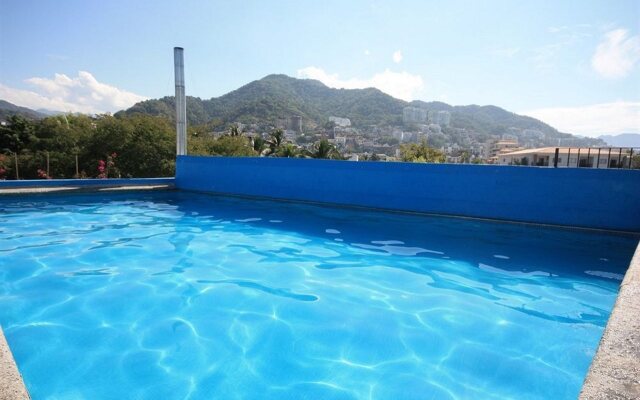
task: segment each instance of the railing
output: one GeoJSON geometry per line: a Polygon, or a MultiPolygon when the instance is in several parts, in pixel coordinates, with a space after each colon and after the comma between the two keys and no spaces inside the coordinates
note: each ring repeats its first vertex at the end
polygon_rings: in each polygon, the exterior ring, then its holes
{"type": "Polygon", "coordinates": [[[0,153],[0,180],[40,179],[61,178],[85,178],[89,177],[86,171],[96,172],[96,166],[89,167],[86,161],[81,162],[76,154],[66,154],[57,152],[39,151],[38,152],[18,153],[0,153]]]}
{"type": "Polygon", "coordinates": [[[571,147],[567,148],[556,148],[553,158],[553,167],[600,168],[614,168],[619,169],[623,168],[630,169],[640,169],[640,148],[636,147],[571,147]]]}

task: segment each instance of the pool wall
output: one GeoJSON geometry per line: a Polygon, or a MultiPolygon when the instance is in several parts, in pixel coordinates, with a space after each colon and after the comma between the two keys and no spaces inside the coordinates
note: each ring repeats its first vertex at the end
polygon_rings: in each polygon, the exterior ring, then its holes
{"type": "Polygon", "coordinates": [[[175,186],[180,189],[237,195],[317,202],[415,212],[419,212],[613,230],[640,232],[640,171],[623,169],[553,168],[479,165],[402,163],[398,162],[357,162],[305,159],[242,157],[213,157],[179,156],[177,160],[175,186]]]}

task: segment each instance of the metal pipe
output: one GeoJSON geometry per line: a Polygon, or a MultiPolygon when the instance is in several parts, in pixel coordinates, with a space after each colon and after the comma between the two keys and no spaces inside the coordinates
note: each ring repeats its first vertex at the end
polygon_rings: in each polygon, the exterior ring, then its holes
{"type": "Polygon", "coordinates": [[[571,152],[571,148],[569,146],[568,150],[567,159],[567,167],[569,167],[570,159],[571,152]]]}
{"type": "Polygon", "coordinates": [[[580,155],[581,149],[580,147],[578,148],[577,161],[576,168],[579,168],[580,166],[580,155]]]}
{"type": "Polygon", "coordinates": [[[18,157],[17,153],[14,152],[15,168],[15,172],[16,180],[19,180],[19,176],[18,161],[18,157]]]}
{"type": "Polygon", "coordinates": [[[633,152],[633,148],[630,149],[629,162],[629,169],[633,168],[632,167],[632,162],[633,152]]]}
{"type": "Polygon", "coordinates": [[[598,148],[598,150],[597,163],[596,168],[599,168],[599,164],[601,151],[601,148],[598,148]]]}
{"type": "Polygon", "coordinates": [[[77,153],[75,156],[75,166],[76,176],[74,177],[78,178],[80,177],[79,174],[78,157],[77,153]]]}
{"type": "Polygon", "coordinates": [[[592,164],[589,163],[591,163],[590,158],[590,152],[591,148],[588,148],[587,161],[587,167],[592,167],[592,164]]]}
{"type": "Polygon", "coordinates": [[[48,150],[46,153],[46,164],[47,178],[50,177],[50,156],[48,150]]]}
{"type": "Polygon", "coordinates": [[[176,132],[177,136],[176,147],[176,155],[186,155],[187,145],[187,141],[186,128],[187,124],[186,117],[186,100],[184,74],[184,65],[183,48],[179,47],[174,47],[174,60],[175,82],[175,93],[176,115],[176,132]]]}
{"type": "Polygon", "coordinates": [[[559,148],[557,148],[555,149],[554,164],[554,168],[557,168],[558,166],[559,150],[559,148]]]}

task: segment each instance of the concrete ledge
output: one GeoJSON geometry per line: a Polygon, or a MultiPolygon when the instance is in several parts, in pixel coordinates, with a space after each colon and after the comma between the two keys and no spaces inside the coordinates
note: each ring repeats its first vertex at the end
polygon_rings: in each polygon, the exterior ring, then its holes
{"type": "Polygon", "coordinates": [[[41,188],[46,187],[82,186],[115,186],[138,185],[174,185],[174,177],[165,177],[163,178],[120,178],[98,179],[56,179],[34,180],[0,180],[0,189],[16,188],[35,187],[41,188]]]}
{"type": "Polygon", "coordinates": [[[614,399],[625,400],[640,399],[640,244],[632,260],[621,286],[616,302],[595,356],[593,360],[586,378],[579,398],[583,400],[610,400],[614,399]]]}
{"type": "Polygon", "coordinates": [[[2,329],[0,327],[0,400],[17,400],[30,399],[30,398],[21,376],[18,370],[7,342],[4,336],[2,329]]]}
{"type": "Polygon", "coordinates": [[[71,179],[49,180],[31,180],[9,181],[0,181],[0,195],[10,195],[67,192],[94,191],[133,190],[164,190],[174,188],[174,178],[142,178],[138,179],[71,179]]]}

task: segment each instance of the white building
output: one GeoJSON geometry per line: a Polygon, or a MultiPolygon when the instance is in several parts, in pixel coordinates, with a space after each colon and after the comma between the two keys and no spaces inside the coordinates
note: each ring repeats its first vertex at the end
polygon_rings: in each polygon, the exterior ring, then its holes
{"type": "Polygon", "coordinates": [[[451,116],[450,112],[446,111],[429,111],[428,116],[429,123],[436,124],[440,126],[448,127],[450,124],[451,116]]]}
{"type": "Polygon", "coordinates": [[[497,157],[497,163],[501,165],[524,165],[548,167],[554,167],[556,149],[558,149],[558,156],[557,167],[562,168],[570,167],[599,168],[617,168],[629,166],[630,149],[618,148],[597,148],[545,147],[543,148],[528,149],[499,154],[497,157]]]}
{"type": "Polygon", "coordinates": [[[351,122],[349,118],[343,118],[334,116],[330,116],[328,121],[334,122],[336,126],[343,127],[347,127],[351,126],[351,122]]]}
{"type": "Polygon", "coordinates": [[[427,110],[420,108],[410,106],[403,108],[403,122],[405,125],[416,124],[423,124],[427,122],[428,118],[428,114],[427,110]]]}

